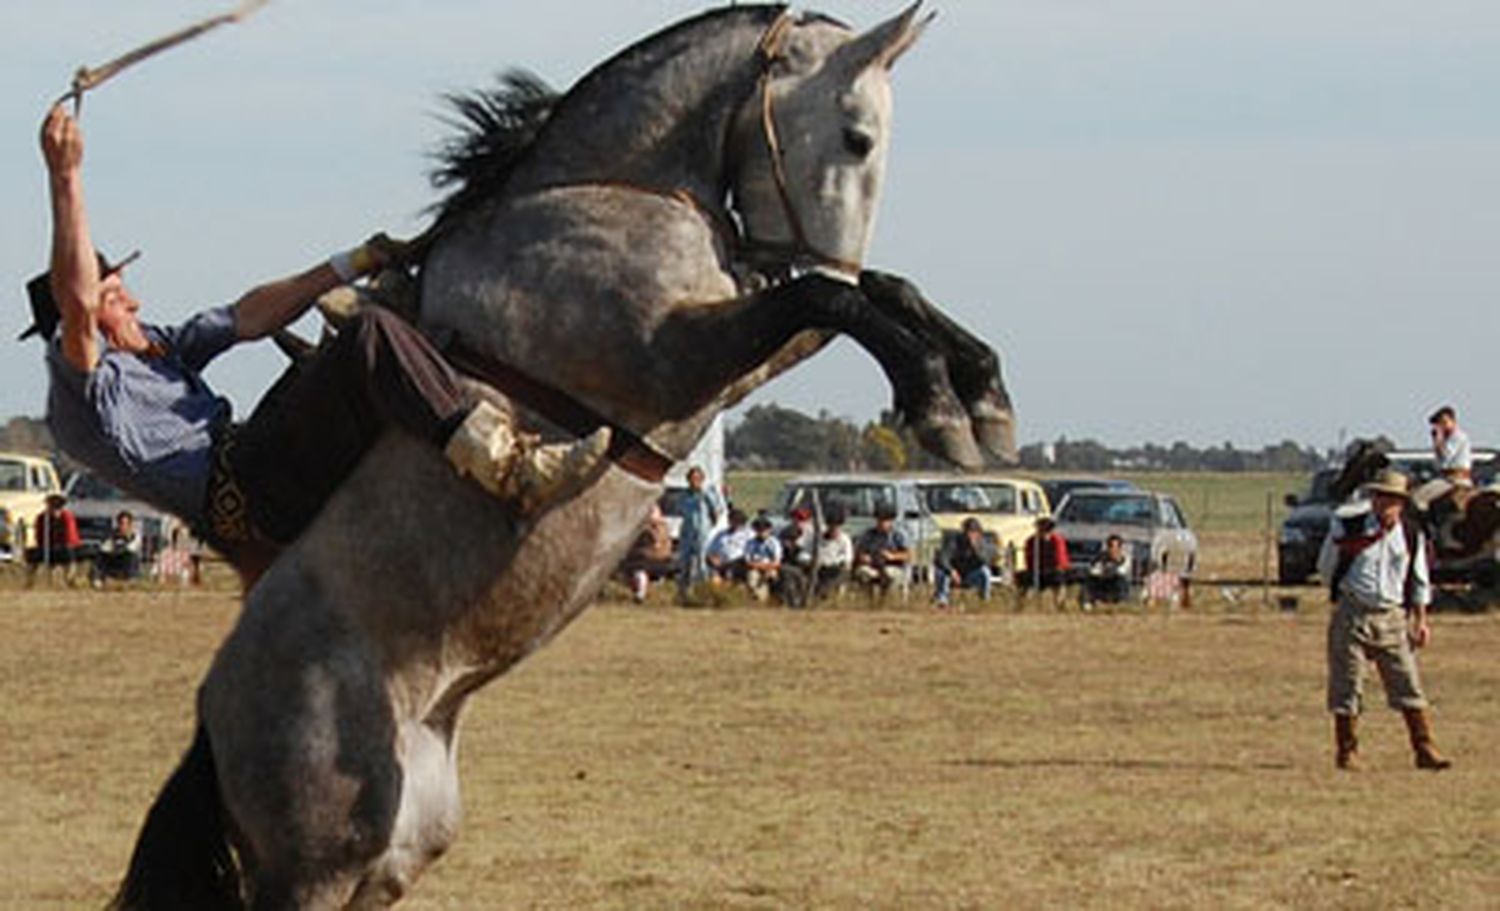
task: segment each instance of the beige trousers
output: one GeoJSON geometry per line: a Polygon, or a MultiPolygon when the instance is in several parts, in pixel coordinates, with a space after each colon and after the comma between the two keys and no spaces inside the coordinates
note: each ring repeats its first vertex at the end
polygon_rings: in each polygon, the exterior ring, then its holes
{"type": "Polygon", "coordinates": [[[1395,709],[1425,709],[1428,704],[1421,687],[1415,655],[1410,644],[1406,612],[1399,606],[1372,608],[1360,605],[1345,595],[1333,611],[1328,631],[1328,709],[1335,714],[1355,716],[1361,713],[1366,659],[1374,662],[1383,682],[1388,704],[1395,709]]]}

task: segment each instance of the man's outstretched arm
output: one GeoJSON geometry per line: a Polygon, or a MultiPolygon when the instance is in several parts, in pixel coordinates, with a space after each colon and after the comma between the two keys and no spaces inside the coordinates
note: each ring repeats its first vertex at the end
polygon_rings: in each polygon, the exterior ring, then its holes
{"type": "Polygon", "coordinates": [[[91,238],[86,214],[82,177],[83,139],[79,124],[59,103],[50,109],[41,129],[40,142],[48,173],[52,223],[50,286],[61,317],[63,355],[75,368],[87,372],[92,370],[99,358],[96,317],[100,281],[97,258],[91,238]]]}
{"type": "Polygon", "coordinates": [[[245,340],[260,338],[273,334],[298,319],[326,292],[382,268],[400,253],[402,245],[383,234],[377,234],[358,247],[333,257],[300,273],[257,286],[241,297],[235,304],[236,331],[239,338],[245,340]]]}

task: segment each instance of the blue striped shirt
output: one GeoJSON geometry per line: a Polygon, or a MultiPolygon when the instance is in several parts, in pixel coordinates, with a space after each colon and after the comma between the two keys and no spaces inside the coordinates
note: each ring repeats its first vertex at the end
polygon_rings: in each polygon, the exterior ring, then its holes
{"type": "Polygon", "coordinates": [[[162,356],[140,355],[103,345],[96,368],[88,372],[78,371],[62,354],[59,335],[50,341],[46,355],[51,381],[48,400],[48,425],[62,449],[120,488],[197,525],[202,525],[214,434],[231,419],[230,402],[214,393],[199,374],[210,361],[238,341],[232,305],[206,310],[176,327],[143,326],[148,339],[166,349],[162,356]]]}

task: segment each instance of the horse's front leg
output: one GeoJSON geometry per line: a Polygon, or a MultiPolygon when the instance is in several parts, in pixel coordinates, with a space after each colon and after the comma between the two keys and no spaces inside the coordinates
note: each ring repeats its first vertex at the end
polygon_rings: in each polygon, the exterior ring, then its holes
{"type": "Polygon", "coordinates": [[[984,466],[984,458],[978,446],[970,415],[953,387],[947,353],[937,336],[915,320],[897,318],[888,310],[874,305],[863,291],[857,297],[848,295],[824,297],[816,301],[811,315],[825,328],[846,333],[875,357],[893,386],[895,409],[925,449],[967,470],[978,470],[984,466]]]}
{"type": "Polygon", "coordinates": [[[666,319],[657,329],[652,345],[656,358],[677,368],[661,375],[671,381],[655,391],[657,401],[671,411],[690,413],[707,403],[685,397],[694,389],[711,398],[728,389],[743,394],[736,381],[762,367],[798,335],[812,329],[846,333],[874,356],[893,386],[896,408],[911,425],[924,448],[968,469],[984,465],[968,416],[950,382],[945,357],[926,338],[871,306],[863,292],[847,283],[813,273],[748,297],[710,307],[681,308],[666,319]]]}
{"type": "Polygon", "coordinates": [[[897,322],[910,327],[943,353],[953,387],[968,413],[976,437],[984,448],[997,457],[1013,463],[1016,459],[1014,410],[1003,383],[999,358],[992,347],[960,325],[926,299],[911,281],[889,273],[867,270],[860,276],[860,286],[872,304],[897,322]]]}

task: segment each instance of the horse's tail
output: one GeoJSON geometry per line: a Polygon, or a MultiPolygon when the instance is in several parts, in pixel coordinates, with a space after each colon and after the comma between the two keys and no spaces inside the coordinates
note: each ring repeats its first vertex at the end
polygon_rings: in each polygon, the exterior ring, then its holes
{"type": "Polygon", "coordinates": [[[245,906],[241,895],[239,871],[227,840],[213,754],[206,729],[200,721],[192,745],[148,811],[125,877],[107,911],[241,911],[245,906]]]}

